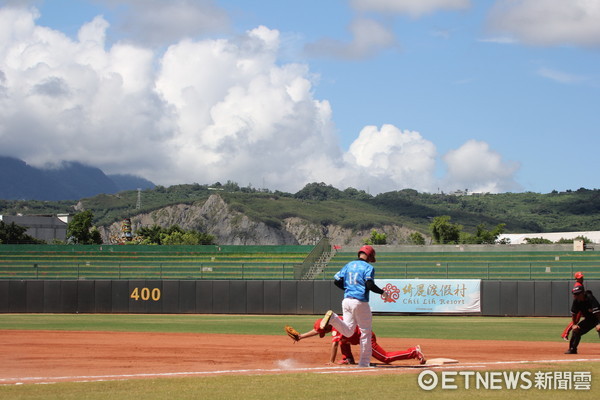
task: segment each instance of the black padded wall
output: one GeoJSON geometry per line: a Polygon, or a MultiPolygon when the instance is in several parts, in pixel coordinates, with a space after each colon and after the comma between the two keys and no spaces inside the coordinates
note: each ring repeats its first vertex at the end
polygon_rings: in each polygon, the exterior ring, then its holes
{"type": "Polygon", "coordinates": [[[500,315],[518,315],[518,303],[519,299],[517,297],[517,282],[513,281],[500,281],[500,315]]]}
{"type": "Polygon", "coordinates": [[[534,316],[548,316],[552,314],[552,303],[551,299],[552,293],[552,283],[549,281],[539,281],[535,283],[535,292],[533,297],[534,299],[534,316]]]}
{"type": "Polygon", "coordinates": [[[264,303],[264,314],[281,314],[281,294],[280,281],[264,281],[264,289],[263,293],[264,303]]]}
{"type": "Polygon", "coordinates": [[[179,313],[196,313],[196,281],[179,281],[179,313]]]}
{"type": "Polygon", "coordinates": [[[77,312],[82,313],[96,313],[95,302],[95,289],[96,281],[79,280],[81,281],[77,281],[77,312]]]}
{"type": "Polygon", "coordinates": [[[265,309],[264,304],[264,281],[247,281],[246,302],[246,313],[251,314],[263,314],[265,309]]]}
{"type": "MultiPolygon", "coordinates": [[[[321,315],[330,308],[341,314],[342,291],[333,285],[332,281],[256,280],[213,281],[205,280],[91,280],[70,281],[38,280],[0,280],[0,312],[9,313],[193,313],[220,314],[294,314],[321,315]]],[[[481,315],[492,316],[568,316],[572,300],[570,292],[573,281],[481,281],[481,315]]],[[[600,297],[600,281],[585,281],[585,287],[600,297]]]]}
{"type": "Polygon", "coordinates": [[[94,281],[94,307],[96,313],[113,313],[113,306],[112,285],[112,281],[94,281]]]}
{"type": "Polygon", "coordinates": [[[570,292],[572,285],[570,285],[568,281],[553,281],[551,285],[551,303],[552,307],[550,316],[561,316],[565,315],[565,310],[570,310],[570,306],[572,301],[572,296],[570,292]]]}
{"type": "Polygon", "coordinates": [[[6,281],[0,281],[0,313],[7,313],[10,311],[9,308],[9,281],[4,280],[6,281]]]}
{"type": "MultiPolygon", "coordinates": [[[[157,292],[150,293],[151,296],[150,300],[155,305],[160,302],[162,307],[160,312],[168,314],[175,313],[181,313],[180,295],[182,297],[182,293],[180,285],[180,281],[163,280],[162,283],[162,290],[160,294],[160,298],[157,302],[157,292]]],[[[155,288],[151,290],[156,290],[155,288]]]]}
{"type": "Polygon", "coordinates": [[[27,281],[26,309],[28,313],[44,313],[44,288],[45,284],[44,281],[27,281]]]}
{"type": "Polygon", "coordinates": [[[213,313],[213,281],[196,281],[196,313],[213,313]]]}
{"type": "Polygon", "coordinates": [[[535,315],[535,282],[531,281],[517,281],[517,297],[519,300],[517,303],[517,315],[535,315]]]}
{"type": "Polygon", "coordinates": [[[61,297],[61,281],[44,281],[44,313],[60,313],[62,304],[61,297]]]}
{"type": "Polygon", "coordinates": [[[502,315],[500,308],[501,301],[500,292],[500,281],[483,281],[481,287],[481,310],[483,315],[497,316],[502,315]]]}
{"type": "Polygon", "coordinates": [[[22,313],[27,312],[27,281],[10,281],[8,289],[9,311],[10,312],[22,313]]]}

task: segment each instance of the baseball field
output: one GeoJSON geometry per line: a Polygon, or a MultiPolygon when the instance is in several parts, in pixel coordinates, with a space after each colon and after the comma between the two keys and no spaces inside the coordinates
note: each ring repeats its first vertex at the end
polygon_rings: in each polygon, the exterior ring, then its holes
{"type": "Polygon", "coordinates": [[[317,316],[199,315],[52,314],[0,314],[0,399],[15,399],[245,399],[327,399],[461,398],[472,395],[485,399],[524,397],[528,399],[569,398],[591,398],[597,390],[600,367],[600,339],[594,331],[584,335],[577,355],[565,355],[567,343],[559,337],[569,318],[524,318],[437,316],[375,316],[373,325],[380,345],[388,351],[401,350],[419,344],[428,359],[448,359],[458,361],[449,364],[421,365],[415,360],[398,361],[388,365],[376,363],[374,368],[361,369],[350,366],[327,365],[331,343],[329,335],[322,339],[316,337],[295,343],[284,334],[283,325],[290,324],[301,332],[310,330],[317,316]],[[433,378],[437,383],[426,388],[433,378]]]}

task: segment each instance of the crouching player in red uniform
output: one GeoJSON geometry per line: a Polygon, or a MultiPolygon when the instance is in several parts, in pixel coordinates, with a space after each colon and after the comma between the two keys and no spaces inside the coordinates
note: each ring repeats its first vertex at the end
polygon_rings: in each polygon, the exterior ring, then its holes
{"type": "MultiPolygon", "coordinates": [[[[312,330],[300,335],[299,340],[319,335],[322,339],[327,333],[332,332],[333,337],[329,363],[334,364],[336,359],[339,346],[342,356],[342,360],[338,364],[356,364],[351,351],[351,345],[360,345],[360,330],[357,326],[354,333],[351,337],[344,337],[341,333],[334,329],[329,325],[322,329],[320,327],[321,319],[316,319],[312,330]]],[[[388,364],[395,361],[407,359],[418,359],[421,364],[426,364],[426,359],[419,346],[412,347],[404,351],[400,351],[386,352],[377,342],[376,335],[372,331],[372,356],[382,362],[388,364]]]]}
{"type": "MultiPolygon", "coordinates": [[[[388,352],[381,347],[378,343],[375,333],[372,331],[372,356],[383,363],[388,364],[398,360],[413,359],[418,359],[421,364],[426,364],[426,359],[419,346],[412,347],[404,351],[396,351],[388,352]]],[[[360,330],[356,329],[354,334],[350,338],[345,337],[334,329],[332,331],[333,338],[332,341],[331,363],[335,362],[338,342],[342,356],[341,364],[354,364],[355,362],[351,350],[351,345],[360,345],[360,330]]]]}
{"type": "Polygon", "coordinates": [[[572,335],[570,341],[569,348],[564,354],[577,354],[580,341],[582,336],[593,329],[600,335],[600,304],[590,291],[586,291],[583,285],[575,285],[572,290],[573,300],[571,311],[573,325],[572,328],[572,335]],[[579,320],[580,317],[584,319],[579,320]]]}

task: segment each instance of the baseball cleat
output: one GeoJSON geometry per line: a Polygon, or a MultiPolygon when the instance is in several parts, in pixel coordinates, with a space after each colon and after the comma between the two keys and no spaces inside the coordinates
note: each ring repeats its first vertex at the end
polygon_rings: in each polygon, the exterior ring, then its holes
{"type": "Polygon", "coordinates": [[[416,351],[416,355],[418,360],[421,365],[425,364],[427,361],[424,355],[421,350],[420,346],[418,345],[415,347],[416,351]]]}
{"type": "Polygon", "coordinates": [[[576,349],[572,349],[570,348],[563,354],[577,354],[577,350],[576,349]]]}
{"type": "Polygon", "coordinates": [[[353,358],[349,358],[344,356],[341,361],[336,362],[341,365],[355,365],[356,363],[353,358]]]}
{"type": "Polygon", "coordinates": [[[328,324],[329,326],[329,322],[333,314],[333,312],[332,310],[328,310],[325,314],[321,321],[320,325],[320,329],[325,329],[328,324]]]}

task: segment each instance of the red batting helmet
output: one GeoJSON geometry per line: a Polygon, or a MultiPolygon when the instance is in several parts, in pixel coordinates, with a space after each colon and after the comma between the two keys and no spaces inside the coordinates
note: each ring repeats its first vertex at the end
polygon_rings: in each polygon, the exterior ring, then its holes
{"type": "Polygon", "coordinates": [[[574,275],[575,279],[580,279],[584,278],[584,276],[582,272],[576,272],[574,275]]]}
{"type": "Polygon", "coordinates": [[[358,252],[358,256],[361,253],[365,253],[367,257],[367,262],[376,262],[376,258],[375,257],[376,253],[372,246],[368,245],[365,245],[360,248],[358,252]]]}

